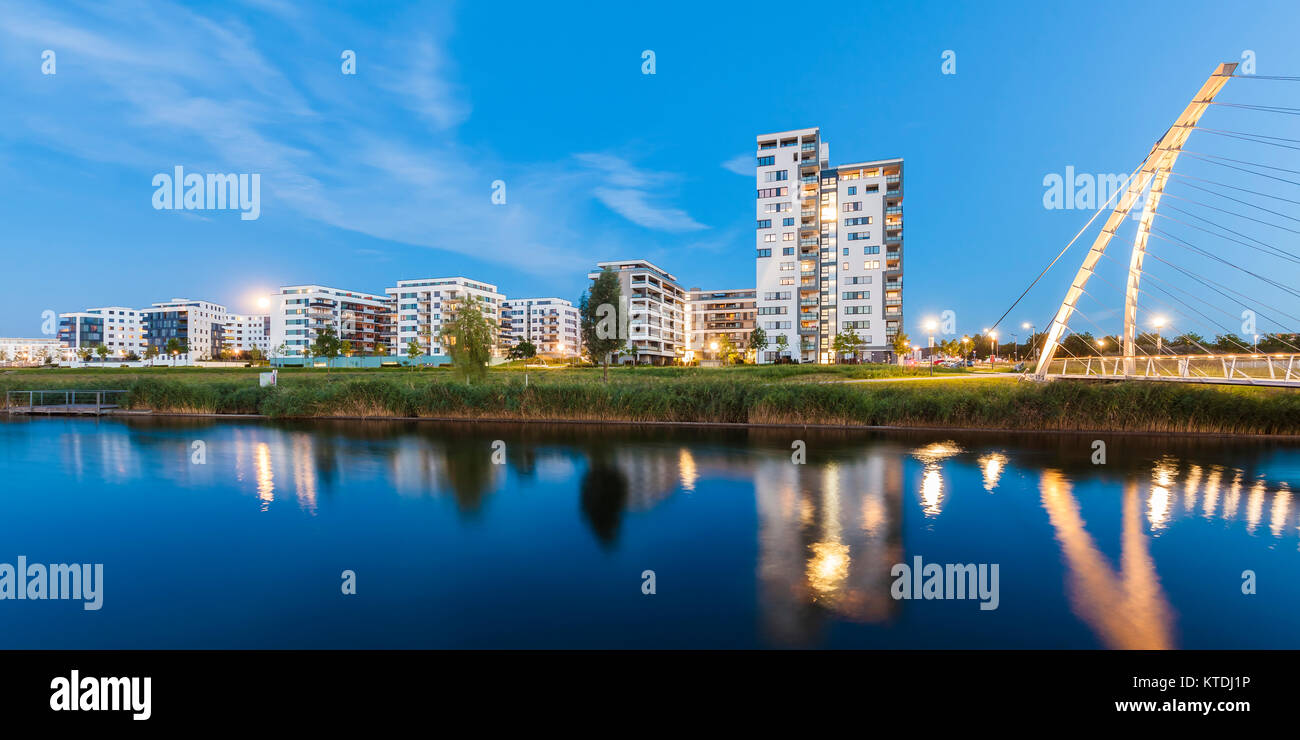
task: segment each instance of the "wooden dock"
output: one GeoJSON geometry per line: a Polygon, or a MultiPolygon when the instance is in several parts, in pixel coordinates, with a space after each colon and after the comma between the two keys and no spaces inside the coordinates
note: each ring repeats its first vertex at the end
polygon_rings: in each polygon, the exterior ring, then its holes
{"type": "Polygon", "coordinates": [[[8,415],[60,415],[99,416],[113,413],[120,408],[118,401],[128,392],[123,390],[34,390],[30,391],[9,391],[6,395],[5,409],[8,415]]]}

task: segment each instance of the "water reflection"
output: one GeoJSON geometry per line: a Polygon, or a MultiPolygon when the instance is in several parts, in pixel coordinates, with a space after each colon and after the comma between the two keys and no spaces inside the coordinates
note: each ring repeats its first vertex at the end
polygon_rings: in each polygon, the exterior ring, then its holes
{"type": "MultiPolygon", "coordinates": [[[[677,548],[689,553],[698,577],[752,579],[755,623],[765,645],[823,646],[846,624],[883,630],[903,629],[909,616],[890,595],[890,567],[925,549],[946,548],[962,561],[976,560],[971,544],[1005,543],[1012,556],[1025,556],[1029,578],[1016,583],[1004,573],[1003,589],[1024,589],[1021,600],[1055,596],[1069,607],[1058,618],[1085,625],[1098,646],[1149,649],[1176,648],[1180,612],[1171,574],[1184,565],[1158,547],[1181,536],[1194,547],[1210,531],[1232,530],[1231,547],[1251,553],[1252,541],[1274,546],[1298,535],[1290,483],[1279,478],[1297,469],[1292,448],[1289,467],[1270,463],[1274,448],[1131,442],[1122,463],[1091,466],[1088,445],[1069,439],[998,440],[843,432],[809,439],[807,464],[791,463],[788,431],[774,430],[692,432],[555,426],[375,424],[229,425],[156,421],[59,426],[53,462],[80,482],[161,479],[180,489],[202,485],[239,492],[239,505],[257,517],[330,517],[332,497],[347,497],[378,509],[392,496],[414,512],[429,498],[452,519],[485,526],[513,514],[501,500],[513,492],[554,492],[532,510],[551,513],[548,528],[501,537],[521,560],[544,556],[550,545],[554,523],[568,521],[598,557],[614,558],[629,547],[677,548]],[[679,531],[696,523],[675,517],[716,517],[720,511],[733,518],[691,531],[719,531],[718,539],[683,542],[679,531]],[[720,552],[746,552],[754,547],[751,573],[711,571],[720,552]],[[725,504],[739,498],[757,529],[731,527],[741,515],[725,504]],[[207,440],[207,463],[196,466],[189,455],[193,439],[207,440]],[[1034,558],[1034,546],[1050,548],[1059,558],[1034,558]],[[492,459],[496,440],[505,441],[505,459],[492,459]]],[[[990,617],[967,630],[994,630],[990,617]]],[[[651,549],[638,569],[665,552],[651,549]]]]}
{"type": "Polygon", "coordinates": [[[898,607],[889,595],[890,569],[902,556],[902,449],[890,446],[855,450],[847,459],[825,460],[811,453],[807,465],[791,465],[786,451],[771,450],[758,461],[753,472],[759,524],[759,576],[761,613],[765,633],[774,644],[797,646],[815,645],[829,622],[840,619],[866,623],[884,623],[898,607]]]}
{"type": "Polygon", "coordinates": [[[1057,470],[1043,471],[1040,483],[1042,502],[1054,529],[1068,568],[1068,593],[1074,611],[1093,628],[1107,647],[1129,649],[1164,649],[1172,647],[1172,619],[1148,547],[1148,540],[1141,528],[1137,483],[1132,481],[1124,485],[1122,500],[1121,568],[1117,575],[1085,528],[1079,505],[1073,496],[1069,481],[1057,470]]]}

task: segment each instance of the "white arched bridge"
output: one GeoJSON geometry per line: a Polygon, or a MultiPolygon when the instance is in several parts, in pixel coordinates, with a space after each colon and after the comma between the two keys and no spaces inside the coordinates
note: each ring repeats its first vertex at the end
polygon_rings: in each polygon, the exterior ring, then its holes
{"type": "Polygon", "coordinates": [[[1300,107],[1221,100],[1229,81],[1250,80],[1246,90],[1300,94],[1300,78],[1239,74],[1235,63],[1220,64],[1140,163],[1040,275],[1039,279],[1107,213],[1045,333],[1041,335],[1033,378],[1129,379],[1300,387],[1300,211],[1300,136],[1296,131],[1300,107]],[[1116,242],[1131,244],[1126,259],[1114,257],[1116,242]],[[1230,119],[1206,125],[1207,115],[1230,119]]]}

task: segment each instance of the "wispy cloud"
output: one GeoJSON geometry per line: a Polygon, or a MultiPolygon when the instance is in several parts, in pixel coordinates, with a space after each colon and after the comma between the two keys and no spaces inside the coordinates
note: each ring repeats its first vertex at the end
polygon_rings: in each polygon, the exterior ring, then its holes
{"type": "Polygon", "coordinates": [[[694,219],[684,210],[662,204],[662,192],[672,186],[676,179],[673,175],[639,169],[620,157],[597,153],[579,154],[576,159],[590,168],[601,183],[592,189],[593,196],[607,207],[632,222],[646,228],[672,232],[685,232],[709,228],[694,219]]]}
{"type": "Polygon", "coordinates": [[[723,168],[738,175],[747,176],[753,176],[755,171],[755,163],[754,156],[750,154],[740,154],[722,163],[723,168]]]}
{"type": "Polygon", "coordinates": [[[142,182],[177,163],[193,171],[262,173],[262,215],[272,218],[287,212],[371,237],[468,255],[543,274],[555,274],[590,259],[593,244],[617,250],[624,239],[618,230],[584,218],[593,199],[638,226],[671,233],[707,228],[667,200],[676,176],[638,169],[617,157],[591,153],[563,162],[510,163],[462,142],[456,131],[473,112],[460,89],[444,37],[405,31],[410,28],[452,29],[450,19],[393,18],[394,28],[354,28],[350,19],[314,13],[310,40],[297,24],[280,22],[294,15],[294,7],[267,0],[252,3],[270,12],[257,22],[278,25],[273,42],[224,13],[201,14],[182,6],[146,4],[40,9],[0,0],[0,59],[34,71],[18,81],[18,100],[0,107],[0,127],[7,139],[138,172],[142,182]],[[356,39],[358,76],[343,77],[336,54],[322,60],[314,40],[320,35],[356,39]],[[30,49],[54,48],[60,57],[57,80],[41,79],[30,49]],[[491,183],[500,178],[508,184],[507,204],[492,204],[491,183]],[[60,94],[48,95],[56,81],[60,94]]]}

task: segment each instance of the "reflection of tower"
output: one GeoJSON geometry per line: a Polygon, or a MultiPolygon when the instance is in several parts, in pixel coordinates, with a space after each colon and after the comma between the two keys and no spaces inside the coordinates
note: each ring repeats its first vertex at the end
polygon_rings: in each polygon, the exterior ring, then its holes
{"type": "MultiPolygon", "coordinates": [[[[625,476],[627,483],[627,505],[630,510],[639,511],[648,510],[669,497],[682,485],[686,475],[682,462],[681,454],[678,449],[646,446],[620,447],[612,452],[613,463],[625,476]]],[[[695,464],[687,452],[690,465],[695,464]]]]}
{"type": "Polygon", "coordinates": [[[852,621],[877,622],[888,619],[897,605],[889,595],[890,569],[902,556],[901,515],[901,460],[897,449],[877,448],[850,462],[796,465],[783,456],[761,460],[756,467],[754,482],[759,525],[759,601],[766,633],[780,644],[799,645],[813,643],[827,614],[852,621]]]}
{"type": "Polygon", "coordinates": [[[1068,595],[1075,613],[1095,631],[1099,639],[1109,648],[1132,649],[1165,649],[1173,647],[1171,611],[1163,593],[1149,550],[1149,540],[1142,530],[1141,504],[1136,481],[1126,482],[1123,495],[1120,572],[1116,574],[1087,531],[1067,479],[1057,470],[1044,470],[1040,484],[1042,502],[1060,543],[1068,570],[1068,595]]]}

